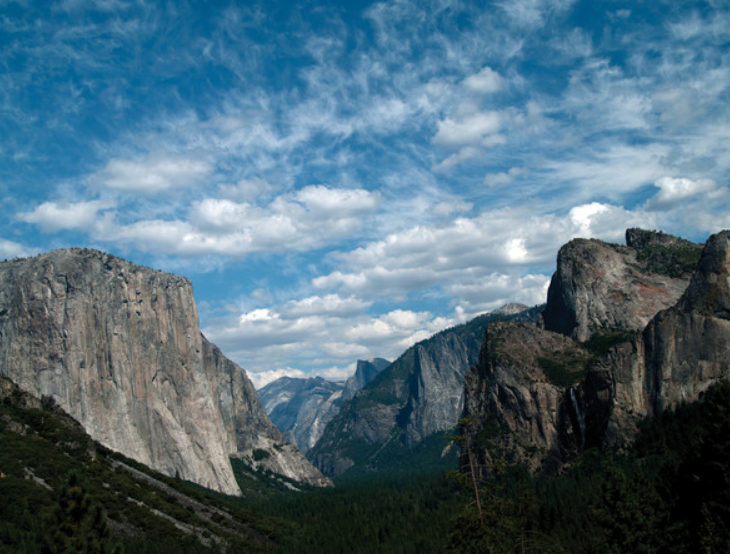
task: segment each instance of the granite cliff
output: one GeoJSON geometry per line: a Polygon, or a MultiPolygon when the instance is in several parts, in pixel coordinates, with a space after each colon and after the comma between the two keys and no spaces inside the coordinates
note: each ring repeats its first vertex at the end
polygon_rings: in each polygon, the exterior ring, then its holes
{"type": "Polygon", "coordinates": [[[101,443],[168,475],[176,475],[228,494],[240,494],[228,457],[234,455],[253,462],[253,450],[266,449],[270,468],[297,480],[321,485],[327,482],[295,448],[285,448],[281,435],[267,417],[247,375],[201,335],[191,283],[187,279],[138,266],[115,257],[92,250],[70,249],[0,264],[0,372],[32,395],[52,397],[60,407],[81,423],[90,436],[101,443]]]}
{"type": "Polygon", "coordinates": [[[594,239],[575,239],[560,249],[557,260],[557,270],[553,276],[548,292],[547,303],[543,316],[545,328],[571,337],[579,341],[585,341],[596,331],[608,328],[627,330],[642,330],[656,313],[674,305],[684,291],[700,254],[701,246],[664,233],[630,229],[626,231],[626,246],[605,243],[594,239]]]}
{"type": "Polygon", "coordinates": [[[346,401],[351,399],[355,393],[366,385],[381,371],[391,363],[381,357],[368,360],[358,360],[355,373],[343,383],[331,382],[319,377],[305,379],[301,378],[282,377],[261,388],[258,392],[262,403],[271,420],[282,433],[288,442],[295,445],[305,454],[321,436],[327,423],[336,415],[346,401]]]}
{"type": "Polygon", "coordinates": [[[697,400],[710,385],[730,375],[730,291],[727,277],[730,270],[730,232],[712,235],[704,248],[663,234],[629,229],[626,247],[585,240],[573,241],[561,249],[543,317],[545,326],[492,324],[485,335],[479,362],[467,373],[465,409],[473,451],[485,468],[499,461],[520,463],[535,473],[556,473],[586,448],[620,446],[635,437],[638,423],[647,416],[656,416],[683,401],[697,400]]]}

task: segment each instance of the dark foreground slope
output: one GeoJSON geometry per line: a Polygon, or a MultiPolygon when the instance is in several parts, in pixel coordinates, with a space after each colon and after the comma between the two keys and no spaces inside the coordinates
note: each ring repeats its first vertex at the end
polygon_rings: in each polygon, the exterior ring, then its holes
{"type": "Polygon", "coordinates": [[[0,554],[39,554],[43,552],[60,552],[59,529],[71,519],[64,512],[64,492],[70,480],[89,504],[80,517],[79,542],[120,549],[125,554],[288,553],[320,553],[324,552],[442,554],[447,546],[451,518],[466,501],[462,493],[440,476],[422,480],[395,481],[328,488],[308,487],[265,471],[252,471],[236,459],[233,465],[243,496],[226,496],[174,477],[167,477],[108,449],[91,439],[80,425],[48,398],[41,401],[25,393],[6,379],[0,379],[0,554]]]}
{"type": "Polygon", "coordinates": [[[568,471],[557,476],[534,478],[516,466],[496,468],[489,480],[479,484],[480,513],[468,473],[464,477],[472,493],[471,502],[454,521],[448,553],[488,553],[539,552],[546,554],[606,553],[693,554],[701,552],[719,554],[730,552],[730,391],[730,383],[723,381],[710,387],[699,401],[680,405],[642,423],[636,441],[620,453],[589,448],[568,471]]]}
{"type": "Polygon", "coordinates": [[[0,378],[0,514],[0,552],[17,554],[40,552],[44,544],[60,547],[59,529],[73,523],[73,514],[64,513],[63,491],[75,474],[76,484],[89,503],[86,517],[76,519],[90,522],[84,526],[85,539],[102,539],[108,544],[122,546],[127,553],[205,553],[227,548],[232,551],[269,552],[281,533],[287,533],[281,523],[238,507],[224,497],[161,474],[107,449],[87,435],[81,425],[62,411],[50,397],[40,400],[24,392],[7,379],[0,378]],[[104,516],[92,525],[97,507],[104,516]],[[105,536],[104,527],[111,533],[105,536]]]}

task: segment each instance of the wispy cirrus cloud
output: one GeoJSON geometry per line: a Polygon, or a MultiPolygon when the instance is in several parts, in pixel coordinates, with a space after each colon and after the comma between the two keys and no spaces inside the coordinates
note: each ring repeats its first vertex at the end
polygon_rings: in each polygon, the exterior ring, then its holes
{"type": "Polygon", "coordinates": [[[0,17],[0,29],[11,39],[0,44],[0,188],[9,216],[0,222],[0,252],[34,251],[31,247],[83,242],[120,252],[132,259],[190,273],[209,308],[201,310],[207,333],[237,359],[260,371],[300,371],[297,366],[338,373],[352,367],[352,358],[391,354],[422,336],[508,301],[540,302],[559,246],[574,236],[590,236],[620,242],[625,226],[647,226],[696,237],[727,225],[730,124],[726,102],[730,86],[727,53],[730,12],[718,3],[672,10],[665,3],[587,8],[586,0],[527,0],[474,3],[437,0],[318,5],[280,6],[275,3],[218,7],[105,0],[46,3],[28,0],[13,17],[0,17]]]}
{"type": "Polygon", "coordinates": [[[90,181],[94,186],[112,189],[124,192],[152,195],[172,188],[186,188],[203,183],[211,174],[213,170],[212,165],[205,160],[190,153],[184,155],[155,152],[141,160],[136,161],[119,159],[115,158],[110,160],[102,170],[91,177],[90,181]]]}

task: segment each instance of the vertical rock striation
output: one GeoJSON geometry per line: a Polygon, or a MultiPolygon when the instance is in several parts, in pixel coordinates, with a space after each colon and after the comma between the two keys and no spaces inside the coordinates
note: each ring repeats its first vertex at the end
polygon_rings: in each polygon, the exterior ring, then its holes
{"type": "Polygon", "coordinates": [[[730,378],[730,231],[724,231],[709,237],[690,284],[675,306],[657,314],[633,343],[615,352],[609,372],[604,368],[595,381],[597,388],[609,392],[611,400],[611,413],[605,442],[609,444],[621,442],[624,435],[630,435],[640,418],[658,415],[682,401],[696,400],[708,387],[722,379],[730,378]]]}

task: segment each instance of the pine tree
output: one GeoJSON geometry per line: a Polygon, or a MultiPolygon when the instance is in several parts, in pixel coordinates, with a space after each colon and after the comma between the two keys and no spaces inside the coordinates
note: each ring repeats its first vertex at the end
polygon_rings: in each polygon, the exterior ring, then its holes
{"type": "Polygon", "coordinates": [[[93,503],[81,484],[77,473],[71,473],[67,482],[61,487],[58,497],[57,506],[53,517],[47,530],[42,550],[43,554],[119,554],[121,550],[113,541],[103,511],[100,506],[93,503]]]}

